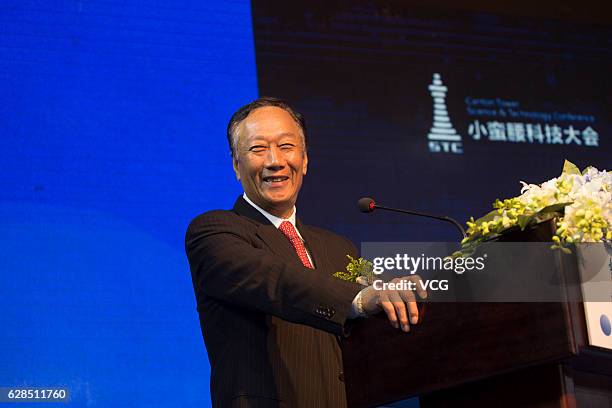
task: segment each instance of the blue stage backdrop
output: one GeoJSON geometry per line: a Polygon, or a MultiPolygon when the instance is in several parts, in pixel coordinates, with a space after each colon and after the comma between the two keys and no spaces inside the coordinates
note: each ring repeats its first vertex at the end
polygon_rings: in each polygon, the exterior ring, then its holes
{"type": "Polygon", "coordinates": [[[209,366],[201,336],[189,270],[184,251],[184,234],[190,219],[204,210],[231,206],[240,189],[233,174],[225,135],[226,120],[237,107],[258,95],[250,7],[249,1],[183,1],[172,2],[106,1],[3,1],[0,7],[0,169],[0,386],[67,386],[72,393],[69,406],[106,407],[209,407],[209,366]]]}

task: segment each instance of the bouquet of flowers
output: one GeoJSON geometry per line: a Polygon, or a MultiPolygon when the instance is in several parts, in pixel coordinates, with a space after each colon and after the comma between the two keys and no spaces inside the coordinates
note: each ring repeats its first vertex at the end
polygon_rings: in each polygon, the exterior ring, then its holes
{"type": "Polygon", "coordinates": [[[510,230],[519,228],[522,230],[533,225],[556,217],[556,232],[553,238],[553,247],[569,252],[565,245],[573,243],[610,241],[612,237],[612,172],[600,171],[593,167],[588,167],[582,172],[572,163],[566,160],[561,175],[539,185],[522,182],[521,196],[502,200],[497,199],[493,205],[494,210],[477,220],[471,218],[467,223],[467,236],[462,242],[461,254],[471,253],[480,242],[493,239],[510,230]]]}

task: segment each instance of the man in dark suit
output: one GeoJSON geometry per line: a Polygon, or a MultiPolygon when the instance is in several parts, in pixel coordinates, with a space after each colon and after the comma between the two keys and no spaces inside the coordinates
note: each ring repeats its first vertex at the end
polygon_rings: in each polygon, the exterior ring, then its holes
{"type": "Polygon", "coordinates": [[[211,366],[211,394],[214,407],[345,407],[346,401],[338,336],[343,336],[348,320],[385,310],[393,326],[408,331],[409,319],[415,324],[419,314],[412,293],[375,290],[335,278],[331,274],[346,268],[348,254],[356,257],[357,251],[350,241],[331,232],[302,224],[296,217],[295,203],[308,165],[304,119],[286,104],[276,98],[261,98],[237,110],[228,124],[228,136],[235,172],[245,191],[230,211],[212,211],[196,217],[189,226],[186,236],[186,250],[190,264],[202,330],[211,366]]]}

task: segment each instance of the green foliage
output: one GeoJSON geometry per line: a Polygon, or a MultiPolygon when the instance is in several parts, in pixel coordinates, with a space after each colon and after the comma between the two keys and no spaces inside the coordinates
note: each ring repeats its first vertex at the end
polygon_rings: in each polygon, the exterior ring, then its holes
{"type": "Polygon", "coordinates": [[[349,261],[346,267],[346,271],[340,271],[333,274],[333,276],[338,278],[344,280],[352,282],[356,282],[357,278],[361,276],[370,281],[373,276],[373,263],[363,258],[356,259],[347,254],[349,261]]]}
{"type": "MultiPolygon", "coordinates": [[[[562,174],[571,175],[576,175],[580,176],[582,174],[578,167],[574,164],[567,160],[565,160],[564,163],[562,174]]],[[[585,169],[585,173],[586,171],[588,169],[585,169]]]]}

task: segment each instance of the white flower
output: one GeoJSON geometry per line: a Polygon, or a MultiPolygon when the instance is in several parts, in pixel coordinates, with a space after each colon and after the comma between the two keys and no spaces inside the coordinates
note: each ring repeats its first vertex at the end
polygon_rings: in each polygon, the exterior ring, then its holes
{"type": "Polygon", "coordinates": [[[559,177],[548,180],[541,184],[529,184],[521,180],[521,196],[503,200],[496,200],[494,206],[496,213],[492,218],[488,216],[474,222],[472,217],[468,223],[468,237],[461,244],[470,245],[492,234],[500,234],[518,224],[524,227],[526,223],[535,223],[550,215],[555,216],[552,212],[558,212],[564,206],[563,215],[557,222],[557,232],[553,238],[556,248],[562,248],[565,243],[582,242],[612,241],[612,172],[600,171],[592,166],[580,173],[576,166],[566,161],[563,172],[559,177]],[[558,204],[562,205],[542,212],[544,208],[558,204]]]}

